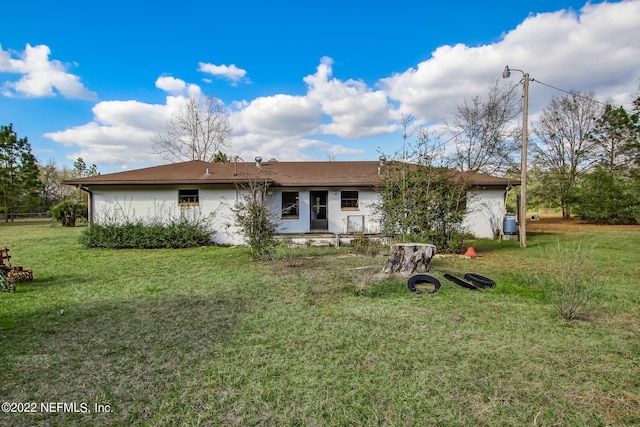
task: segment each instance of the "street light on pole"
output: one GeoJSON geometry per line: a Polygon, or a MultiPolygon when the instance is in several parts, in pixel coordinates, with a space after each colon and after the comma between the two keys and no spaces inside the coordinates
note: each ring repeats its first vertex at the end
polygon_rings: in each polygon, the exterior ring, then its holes
{"type": "Polygon", "coordinates": [[[521,193],[519,209],[520,218],[519,219],[519,228],[520,246],[524,248],[526,245],[526,201],[527,179],[527,153],[528,131],[528,102],[529,80],[530,82],[529,74],[519,69],[512,69],[507,65],[502,74],[503,78],[509,78],[512,71],[520,71],[523,75],[523,85],[524,89],[523,98],[523,114],[522,137],[521,171],[521,193]]]}

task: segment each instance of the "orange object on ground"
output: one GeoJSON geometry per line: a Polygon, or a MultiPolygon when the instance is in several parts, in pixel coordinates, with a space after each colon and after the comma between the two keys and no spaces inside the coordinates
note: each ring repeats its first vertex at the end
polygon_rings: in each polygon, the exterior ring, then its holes
{"type": "Polygon", "coordinates": [[[474,258],[478,256],[473,246],[469,246],[464,255],[469,257],[474,258]]]}

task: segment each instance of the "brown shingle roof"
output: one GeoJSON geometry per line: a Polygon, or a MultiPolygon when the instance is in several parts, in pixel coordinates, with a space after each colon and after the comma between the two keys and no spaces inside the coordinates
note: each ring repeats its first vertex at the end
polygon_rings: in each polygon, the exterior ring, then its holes
{"type": "MultiPolygon", "coordinates": [[[[246,182],[256,179],[267,179],[275,186],[371,186],[378,184],[380,163],[376,161],[318,162],[285,162],[273,161],[263,162],[259,169],[254,162],[216,164],[196,160],[185,162],[152,167],[128,171],[67,180],[62,183],[69,185],[97,186],[104,185],[151,185],[172,184],[176,185],[193,184],[230,184],[246,182]]],[[[496,186],[519,185],[519,181],[515,181],[486,175],[470,174],[473,184],[483,186],[496,186]]]]}

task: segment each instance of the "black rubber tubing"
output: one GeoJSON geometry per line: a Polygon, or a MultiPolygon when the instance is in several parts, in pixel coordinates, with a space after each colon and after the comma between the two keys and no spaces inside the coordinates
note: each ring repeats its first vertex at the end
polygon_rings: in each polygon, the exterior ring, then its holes
{"type": "Polygon", "coordinates": [[[430,283],[434,285],[434,290],[426,293],[432,294],[438,292],[442,284],[435,278],[429,275],[423,274],[419,274],[411,277],[408,281],[407,286],[410,291],[417,294],[421,294],[425,292],[423,292],[416,290],[416,285],[422,283],[430,283]]]}
{"type": "Polygon", "coordinates": [[[491,288],[495,287],[496,283],[495,281],[487,277],[472,273],[465,273],[464,278],[472,283],[479,288],[491,288]]]}
{"type": "Polygon", "coordinates": [[[448,280],[453,282],[458,285],[467,289],[474,290],[478,290],[478,288],[474,284],[468,283],[454,276],[448,274],[444,274],[444,277],[448,280]]]}

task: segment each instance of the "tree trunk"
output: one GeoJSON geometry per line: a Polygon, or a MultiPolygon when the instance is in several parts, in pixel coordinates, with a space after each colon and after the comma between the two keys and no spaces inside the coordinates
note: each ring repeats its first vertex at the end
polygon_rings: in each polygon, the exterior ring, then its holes
{"type": "Polygon", "coordinates": [[[383,271],[386,273],[398,273],[407,276],[417,272],[426,272],[431,271],[430,261],[436,252],[436,245],[417,243],[403,243],[401,244],[396,244],[391,247],[391,252],[383,271]]]}

